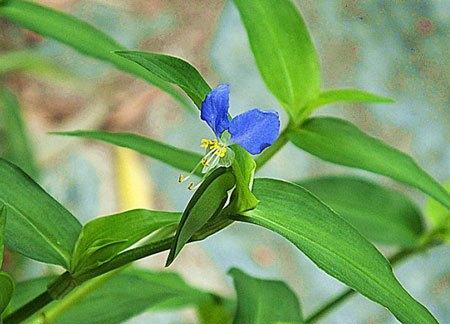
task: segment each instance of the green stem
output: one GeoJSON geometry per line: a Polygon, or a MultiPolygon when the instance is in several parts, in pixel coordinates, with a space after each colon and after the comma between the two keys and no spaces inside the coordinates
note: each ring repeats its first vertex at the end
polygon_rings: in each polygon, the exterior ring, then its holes
{"type": "Polygon", "coordinates": [[[163,240],[146,244],[124,252],[118,255],[111,260],[105,263],[94,269],[74,275],[74,280],[77,282],[83,282],[88,280],[99,276],[124,266],[132,262],[161,252],[170,249],[172,243],[173,237],[163,240]]]}
{"type": "Polygon", "coordinates": [[[20,312],[16,311],[4,318],[4,324],[13,324],[20,323],[53,301],[52,297],[47,290],[20,308],[20,312]]]}
{"type": "Polygon", "coordinates": [[[288,137],[287,135],[289,131],[290,127],[288,126],[282,131],[276,141],[269,147],[260,154],[256,159],[256,170],[260,169],[260,168],[270,160],[288,141],[288,137]]]}
{"type": "MultiPolygon", "coordinates": [[[[352,289],[348,289],[343,292],[329,301],[325,304],[307,318],[305,319],[304,323],[308,324],[316,322],[321,318],[325,316],[335,308],[344,302],[350,297],[356,294],[356,291],[352,289]]],[[[389,258],[389,263],[393,266],[397,264],[410,256],[420,253],[436,245],[433,241],[430,235],[430,239],[428,239],[421,245],[415,248],[405,249],[401,250],[389,258]]]]}
{"type": "Polygon", "coordinates": [[[11,324],[20,323],[54,301],[65,296],[74,289],[86,281],[122,267],[134,261],[163,251],[169,249],[173,238],[163,240],[145,245],[124,252],[95,269],[75,275],[71,275],[67,272],[58,277],[49,287],[46,291],[26,304],[4,318],[4,324],[11,324]]]}
{"type": "MultiPolygon", "coordinates": [[[[118,255],[111,260],[94,269],[72,275],[68,271],[57,278],[49,287],[46,291],[37,297],[4,318],[4,324],[12,324],[21,322],[34,314],[52,302],[65,296],[84,282],[91,279],[95,278],[122,267],[135,261],[161,252],[171,248],[173,237],[146,244],[124,252],[118,255]]],[[[224,228],[229,224],[229,220],[225,218],[217,221],[201,230],[190,242],[201,240],[224,228]]],[[[62,311],[71,305],[70,303],[82,297],[90,291],[90,284],[86,289],[78,293],[73,292],[75,297],[70,297],[69,302],[63,302],[59,309],[62,311]]],[[[95,286],[96,282],[91,285],[95,286]]],[[[55,316],[59,314],[57,311],[55,316]]]]}

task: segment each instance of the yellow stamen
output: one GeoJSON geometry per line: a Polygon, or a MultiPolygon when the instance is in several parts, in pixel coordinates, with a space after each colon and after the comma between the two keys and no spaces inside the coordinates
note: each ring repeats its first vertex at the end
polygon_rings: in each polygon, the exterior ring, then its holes
{"type": "Polygon", "coordinates": [[[220,146],[222,147],[218,148],[217,152],[215,152],[216,155],[222,158],[223,157],[226,155],[227,149],[225,146],[220,146]]]}
{"type": "Polygon", "coordinates": [[[208,139],[202,139],[201,142],[200,146],[203,148],[207,149],[211,144],[211,141],[208,139]]]}
{"type": "Polygon", "coordinates": [[[215,139],[216,140],[211,140],[210,143],[210,149],[213,150],[220,148],[220,146],[219,142],[215,139]]]}

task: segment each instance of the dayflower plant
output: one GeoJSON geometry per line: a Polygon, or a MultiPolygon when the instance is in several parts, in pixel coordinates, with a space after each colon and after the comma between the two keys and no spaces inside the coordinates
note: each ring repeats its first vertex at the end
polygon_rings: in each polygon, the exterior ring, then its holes
{"type": "MultiPolygon", "coordinates": [[[[182,175],[179,178],[179,182],[185,182],[199,167],[203,166],[202,173],[206,174],[217,167],[221,166],[226,167],[230,166],[234,158],[234,152],[230,146],[233,144],[238,144],[250,153],[254,155],[258,154],[271,145],[278,138],[280,127],[280,122],[278,113],[274,111],[266,111],[256,108],[247,111],[233,118],[229,117],[229,102],[230,86],[227,84],[221,84],[209,92],[202,103],[200,116],[203,121],[205,121],[215,134],[215,139],[202,139],[200,146],[206,150],[205,155],[193,170],[190,175],[186,177],[182,175]]],[[[190,183],[189,188],[193,190],[194,184],[190,183]]]]}
{"type": "MultiPolygon", "coordinates": [[[[2,88],[8,77],[0,82],[1,143],[0,156],[0,269],[13,270],[8,264],[3,268],[3,241],[9,249],[38,262],[60,266],[62,274],[50,282],[48,276],[15,285],[13,277],[0,270],[0,323],[10,324],[27,322],[66,323],[121,323],[149,309],[165,310],[181,306],[196,307],[201,322],[242,323],[315,323],[356,292],[387,308],[401,323],[438,323],[431,313],[408,293],[395,276],[391,265],[450,241],[448,217],[450,194],[408,155],[367,134],[348,121],[334,117],[311,115],[323,105],[340,102],[389,103],[391,99],[357,89],[322,89],[320,61],[306,24],[293,0],[234,0],[247,34],[250,47],[263,80],[286,113],[287,126],[279,136],[280,122],[277,112],[252,109],[231,119],[229,112],[229,85],[222,84],[213,89],[194,66],[181,58],[160,53],[130,51],[86,22],[28,0],[0,0],[0,19],[7,18],[12,41],[18,34],[9,21],[70,46],[87,55],[111,63],[118,68],[160,88],[188,109],[200,109],[200,116],[214,132],[214,139],[203,139],[204,156],[133,133],[120,133],[103,130],[78,130],[56,134],[97,140],[134,150],[182,171],[203,175],[204,180],[181,211],[173,212],[133,208],[148,204],[137,197],[145,197],[145,184],[135,180],[147,171],[125,172],[137,164],[133,159],[123,159],[118,165],[118,198],[132,209],[93,219],[84,224],[40,186],[23,169],[32,171],[34,161],[16,97],[2,88]],[[233,224],[239,226],[244,223],[271,231],[288,240],[320,269],[349,287],[346,291],[322,305],[304,318],[297,295],[284,282],[252,278],[236,268],[230,271],[236,287],[236,300],[193,288],[173,273],[131,269],[126,265],[169,249],[166,267],[174,261],[186,244],[206,239],[233,224]],[[404,194],[354,175],[322,176],[290,181],[255,176],[254,174],[288,143],[327,162],[380,174],[416,188],[434,199],[429,206],[430,226],[414,202],[404,194]],[[389,260],[373,244],[388,246],[393,253],[389,260]],[[249,156],[258,154],[271,145],[270,149],[256,159],[249,156]]],[[[6,66],[0,73],[23,67],[23,61],[30,61],[25,70],[40,73],[49,66],[44,59],[22,50],[6,59],[4,53],[0,53],[0,63],[6,66]]],[[[262,239],[270,246],[279,242],[270,238],[265,231],[262,239]]],[[[234,240],[224,249],[241,251],[234,240]]],[[[181,176],[180,183],[188,178],[181,176]]]]}

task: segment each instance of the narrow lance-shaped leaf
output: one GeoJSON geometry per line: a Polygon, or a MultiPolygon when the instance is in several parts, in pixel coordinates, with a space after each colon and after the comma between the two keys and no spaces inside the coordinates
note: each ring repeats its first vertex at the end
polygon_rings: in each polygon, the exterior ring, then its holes
{"type": "Polygon", "coordinates": [[[0,16],[4,17],[23,27],[31,30],[45,36],[53,38],[67,45],[72,47],[82,53],[95,58],[111,63],[121,70],[143,79],[159,88],[169,94],[186,108],[191,109],[190,103],[168,83],[162,80],[140,66],[132,62],[112,53],[111,51],[124,50],[125,48],[107,35],[87,23],[67,14],[31,2],[19,0],[8,0],[0,4],[0,16]]]}
{"type": "Polygon", "coordinates": [[[163,80],[176,85],[183,89],[188,96],[193,100],[197,107],[199,107],[206,96],[211,90],[210,86],[206,82],[196,68],[187,62],[177,57],[155,53],[131,51],[116,51],[115,54],[137,63],[163,80]]]}
{"type": "Polygon", "coordinates": [[[386,307],[403,323],[421,323],[425,324],[437,322],[427,309],[411,297],[396,279],[389,263],[374,246],[363,237],[359,232],[307,190],[297,185],[278,180],[268,179],[255,179],[254,193],[260,201],[256,208],[235,217],[235,219],[259,225],[278,233],[292,242],[320,268],[370,299],[386,307]]]}
{"type": "Polygon", "coordinates": [[[234,0],[246,29],[251,47],[259,70],[267,86],[270,90],[294,119],[298,118],[299,114],[306,104],[318,96],[320,88],[320,70],[318,57],[306,25],[298,11],[290,0],[234,0]]]}
{"type": "Polygon", "coordinates": [[[290,140],[300,148],[327,161],[351,167],[362,169],[387,176],[421,190],[450,208],[450,194],[435,180],[421,168],[417,164],[411,157],[373,137],[367,135],[351,123],[340,119],[328,117],[309,118],[301,127],[293,130],[289,134],[290,140]]]}
{"type": "Polygon", "coordinates": [[[298,182],[301,186],[309,190],[356,228],[368,239],[377,243],[395,245],[405,247],[411,247],[417,245],[425,229],[419,209],[405,196],[398,192],[389,189],[359,177],[349,176],[328,176],[308,179],[298,182]]]}
{"type": "Polygon", "coordinates": [[[363,90],[357,89],[347,88],[349,89],[333,89],[324,91],[320,93],[319,97],[307,105],[309,108],[313,108],[339,102],[360,103],[392,103],[396,102],[393,99],[368,92],[363,90]]]}
{"type": "Polygon", "coordinates": [[[181,214],[177,213],[136,209],[117,214],[97,218],[91,221],[84,226],[81,232],[76,245],[72,259],[72,271],[76,273],[82,271],[95,267],[109,260],[121,252],[152,233],[169,225],[174,225],[179,222],[181,214]]]}
{"type": "Polygon", "coordinates": [[[0,159],[0,201],[7,209],[7,216],[5,242],[8,247],[26,256],[39,261],[55,264],[68,268],[71,254],[82,226],[73,215],[47,193],[19,168],[5,160],[0,159]]]}
{"type": "Polygon", "coordinates": [[[303,117],[307,117],[317,108],[326,105],[336,103],[372,103],[379,104],[383,103],[387,104],[394,103],[394,100],[390,98],[374,94],[363,90],[357,89],[347,88],[349,89],[333,89],[324,91],[320,93],[319,97],[312,101],[308,103],[306,110],[302,114],[303,117]]]}
{"type": "Polygon", "coordinates": [[[170,265],[186,243],[193,237],[195,233],[203,227],[209,220],[220,212],[226,203],[228,196],[228,192],[235,184],[235,176],[224,168],[219,168],[214,171],[206,178],[195,192],[184,211],[173,242],[166,264],[166,266],[170,265]]]}
{"type": "Polygon", "coordinates": [[[275,323],[282,322],[290,322],[301,323],[303,319],[298,299],[294,292],[282,281],[260,279],[249,276],[239,269],[234,268],[230,270],[230,274],[233,278],[237,296],[237,308],[233,324],[244,324],[248,323],[257,324],[275,323]],[[275,307],[274,303],[277,303],[275,307]]]}
{"type": "Polygon", "coordinates": [[[128,133],[114,133],[102,131],[73,131],[71,132],[64,132],[52,133],[59,135],[81,137],[91,139],[99,140],[123,147],[129,148],[140,153],[156,159],[183,171],[188,172],[192,171],[202,158],[200,154],[180,149],[173,146],[156,141],[139,135],[128,133]]]}
{"type": "Polygon", "coordinates": [[[2,118],[5,126],[7,138],[6,139],[7,143],[6,156],[7,159],[23,168],[29,175],[35,178],[38,176],[38,170],[29,138],[18,102],[14,95],[6,89],[0,89],[0,115],[2,118]]]}

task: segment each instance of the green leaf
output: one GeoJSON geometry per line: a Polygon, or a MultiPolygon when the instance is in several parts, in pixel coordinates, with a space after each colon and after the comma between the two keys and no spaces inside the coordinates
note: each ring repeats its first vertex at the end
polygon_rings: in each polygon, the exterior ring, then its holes
{"type": "Polygon", "coordinates": [[[7,209],[7,216],[5,242],[8,247],[26,256],[39,261],[55,264],[68,268],[71,255],[82,226],[73,215],[48,194],[19,168],[5,160],[0,159],[0,201],[7,209]]]}
{"type": "Polygon", "coordinates": [[[416,188],[433,197],[450,208],[450,196],[443,187],[422,169],[417,164],[411,157],[373,137],[367,135],[351,123],[340,119],[328,117],[309,118],[300,128],[292,130],[288,135],[291,141],[300,148],[329,162],[362,169],[387,176],[416,188]]]}
{"type": "Polygon", "coordinates": [[[341,281],[370,299],[388,308],[401,323],[437,323],[428,310],[410,296],[397,280],[388,261],[384,258],[382,254],[355,229],[317,198],[304,188],[284,181],[269,179],[256,179],[253,192],[261,201],[255,209],[234,217],[238,220],[259,225],[278,233],[292,242],[318,266],[330,275],[341,281]]]}
{"type": "Polygon", "coordinates": [[[387,97],[381,96],[363,90],[350,88],[348,89],[336,89],[328,90],[321,92],[318,98],[308,104],[308,108],[311,109],[322,106],[339,102],[358,103],[392,103],[396,102],[392,99],[387,97]]]}
{"type": "Polygon", "coordinates": [[[0,206],[0,270],[2,267],[4,255],[4,240],[6,221],[6,215],[7,211],[5,206],[4,205],[0,206]]]}
{"type": "Polygon", "coordinates": [[[154,53],[131,51],[116,51],[115,53],[120,56],[132,61],[140,65],[161,79],[165,81],[176,85],[183,89],[186,94],[192,99],[196,106],[200,108],[202,102],[211,89],[210,87],[198,71],[198,70],[189,63],[179,58],[167,55],[154,53]]]}
{"type": "MultiPolygon", "coordinates": [[[[425,215],[426,213],[427,218],[431,223],[434,229],[440,229],[443,233],[444,237],[446,241],[450,242],[450,209],[442,205],[442,204],[431,198],[427,200],[426,209],[425,215]]],[[[450,181],[448,181],[444,184],[444,188],[450,193],[450,181]]]]}
{"type": "Polygon", "coordinates": [[[8,274],[4,272],[0,272],[0,317],[2,316],[1,315],[5,310],[7,306],[8,306],[14,291],[14,283],[12,279],[8,274]]]}
{"type": "Polygon", "coordinates": [[[86,55],[111,63],[121,70],[143,79],[164,91],[170,95],[186,108],[191,109],[191,104],[169,84],[135,63],[116,55],[111,51],[124,50],[126,49],[108,36],[92,26],[74,17],[47,7],[26,1],[16,0],[8,0],[0,5],[0,16],[7,18],[11,21],[23,27],[45,36],[55,39],[73,48],[86,55]]]}
{"type": "Polygon", "coordinates": [[[93,268],[109,260],[121,252],[152,233],[169,225],[173,225],[178,223],[181,215],[177,213],[136,209],[117,214],[107,216],[94,219],[84,226],[77,241],[72,259],[72,272],[76,273],[85,270],[93,268]]]}
{"type": "Polygon", "coordinates": [[[7,141],[6,158],[24,169],[28,174],[34,178],[38,178],[38,170],[29,138],[24,122],[18,102],[14,95],[6,89],[0,89],[0,115],[2,118],[5,126],[7,141]]]}
{"type": "Polygon", "coordinates": [[[166,144],[141,136],[129,133],[115,133],[100,131],[74,131],[70,132],[65,132],[51,133],[54,134],[68,136],[73,136],[99,140],[119,146],[129,148],[142,154],[149,156],[181,170],[188,172],[192,171],[202,158],[200,154],[195,153],[177,148],[173,146],[166,144]]]}
{"type": "Polygon", "coordinates": [[[195,192],[184,211],[173,242],[166,264],[166,267],[170,265],[186,243],[192,238],[194,234],[204,226],[209,220],[220,212],[226,203],[228,196],[228,192],[235,184],[235,178],[233,174],[229,172],[224,168],[219,168],[214,171],[202,182],[200,186],[195,192]]]}
{"type": "Polygon", "coordinates": [[[358,177],[346,176],[326,176],[328,177],[313,178],[298,182],[303,187],[310,191],[357,229],[368,239],[376,243],[409,247],[417,245],[425,229],[422,220],[421,214],[417,207],[406,197],[398,192],[383,187],[377,184],[358,177]]]}
{"type": "Polygon", "coordinates": [[[246,29],[251,47],[261,74],[267,86],[295,121],[308,102],[317,98],[320,90],[320,74],[319,59],[305,23],[300,14],[290,0],[234,0],[246,29]]]}
{"type": "Polygon", "coordinates": [[[235,176],[236,182],[236,198],[234,201],[235,204],[234,209],[237,211],[245,211],[249,210],[253,208],[258,204],[258,200],[251,191],[253,185],[253,181],[254,175],[256,168],[256,163],[248,152],[244,149],[238,145],[233,145],[232,149],[235,154],[235,158],[232,164],[232,169],[235,176]]]}
{"type": "Polygon", "coordinates": [[[295,294],[284,282],[275,280],[265,280],[252,277],[238,269],[234,268],[229,272],[233,278],[238,300],[237,309],[233,324],[245,324],[247,323],[260,324],[280,322],[302,322],[302,314],[298,300],[295,294]]]}

